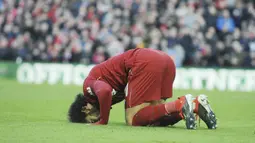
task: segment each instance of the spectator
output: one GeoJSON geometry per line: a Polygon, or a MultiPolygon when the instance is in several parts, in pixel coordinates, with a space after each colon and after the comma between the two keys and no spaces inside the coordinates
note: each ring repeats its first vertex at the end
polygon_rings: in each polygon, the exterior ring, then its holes
{"type": "Polygon", "coordinates": [[[106,45],[107,53],[108,53],[110,57],[118,55],[124,52],[124,47],[122,43],[121,43],[119,39],[118,39],[114,36],[109,36],[107,42],[107,47],[106,45]]]}
{"type": "Polygon", "coordinates": [[[206,0],[202,1],[198,0],[125,0],[103,0],[99,1],[87,0],[73,0],[69,1],[57,0],[38,1],[30,0],[0,0],[0,60],[15,60],[18,58],[24,61],[37,61],[56,62],[94,64],[100,63],[108,58],[121,53],[132,48],[150,48],[162,50],[174,58],[177,66],[233,66],[238,67],[242,66],[249,67],[255,66],[254,46],[255,36],[255,15],[254,2],[250,1],[232,0],[206,0]]]}
{"type": "Polygon", "coordinates": [[[233,32],[235,28],[235,24],[233,18],[230,17],[229,11],[225,9],[224,11],[223,9],[223,13],[221,17],[220,15],[217,20],[217,28],[220,32],[227,33],[229,33],[227,32],[231,33],[233,32]]]}
{"type": "Polygon", "coordinates": [[[207,28],[210,27],[215,27],[216,26],[217,16],[217,12],[216,8],[212,5],[210,6],[209,6],[208,10],[205,11],[204,16],[206,23],[207,28]]]}

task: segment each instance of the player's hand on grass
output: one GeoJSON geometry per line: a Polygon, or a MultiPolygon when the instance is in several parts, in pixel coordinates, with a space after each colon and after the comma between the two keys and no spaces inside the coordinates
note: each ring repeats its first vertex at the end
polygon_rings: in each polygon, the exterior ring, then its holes
{"type": "Polygon", "coordinates": [[[93,125],[106,125],[108,123],[106,123],[101,119],[97,122],[93,123],[93,125]]]}

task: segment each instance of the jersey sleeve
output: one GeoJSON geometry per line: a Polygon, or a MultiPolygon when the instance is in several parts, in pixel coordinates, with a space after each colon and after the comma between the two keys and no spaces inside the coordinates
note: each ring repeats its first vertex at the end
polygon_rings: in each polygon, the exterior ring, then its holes
{"type": "Polygon", "coordinates": [[[108,84],[102,81],[98,80],[96,80],[93,84],[92,88],[94,92],[98,99],[99,106],[100,112],[100,120],[95,124],[107,124],[109,119],[109,117],[112,101],[112,87],[108,84]]]}

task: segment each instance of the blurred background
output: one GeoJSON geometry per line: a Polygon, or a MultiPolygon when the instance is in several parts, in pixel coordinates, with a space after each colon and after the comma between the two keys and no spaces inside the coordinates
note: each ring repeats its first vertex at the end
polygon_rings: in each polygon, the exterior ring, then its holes
{"type": "Polygon", "coordinates": [[[255,96],[255,0],[0,0],[0,143],[26,143],[30,142],[41,143],[87,142],[104,143],[120,142],[125,143],[139,142],[154,143],[180,142],[185,143],[254,143],[255,125],[255,112],[254,108],[255,96]],[[175,127],[163,128],[134,128],[126,126],[123,109],[124,102],[112,107],[109,127],[95,126],[83,126],[79,124],[70,124],[67,120],[67,111],[78,92],[82,92],[83,82],[93,67],[111,57],[133,48],[149,48],[162,50],[173,58],[177,67],[174,87],[173,100],[182,95],[189,93],[195,96],[201,94],[207,95],[218,119],[219,129],[215,132],[209,132],[205,124],[198,122],[199,126],[196,132],[184,132],[185,122],[180,122],[175,127]]]}
{"type": "Polygon", "coordinates": [[[113,56],[120,54],[129,49],[138,48],[149,48],[162,50],[167,53],[174,59],[177,66],[222,67],[255,67],[255,17],[254,0],[0,0],[0,60],[9,61],[46,62],[74,63],[89,64],[98,64],[113,56]]]}

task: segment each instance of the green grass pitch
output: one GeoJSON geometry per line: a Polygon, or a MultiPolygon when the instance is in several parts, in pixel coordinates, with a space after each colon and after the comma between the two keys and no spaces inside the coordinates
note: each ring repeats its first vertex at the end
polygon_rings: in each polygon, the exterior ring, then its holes
{"type": "Polygon", "coordinates": [[[81,87],[73,86],[56,85],[52,86],[48,85],[37,85],[27,84],[23,85],[11,80],[0,79],[0,143],[26,143],[30,142],[35,143],[99,143],[179,143],[249,143],[255,142],[255,93],[233,92],[205,91],[179,90],[174,90],[174,99],[178,96],[188,93],[195,95],[199,93],[204,93],[208,95],[212,106],[215,111],[218,118],[218,124],[219,128],[216,130],[208,130],[203,122],[197,130],[186,130],[183,120],[173,127],[134,127],[126,126],[124,120],[124,108],[123,103],[113,106],[111,113],[109,125],[105,126],[95,126],[91,125],[68,123],[66,114],[69,106],[74,99],[76,93],[81,92],[81,87]]]}

